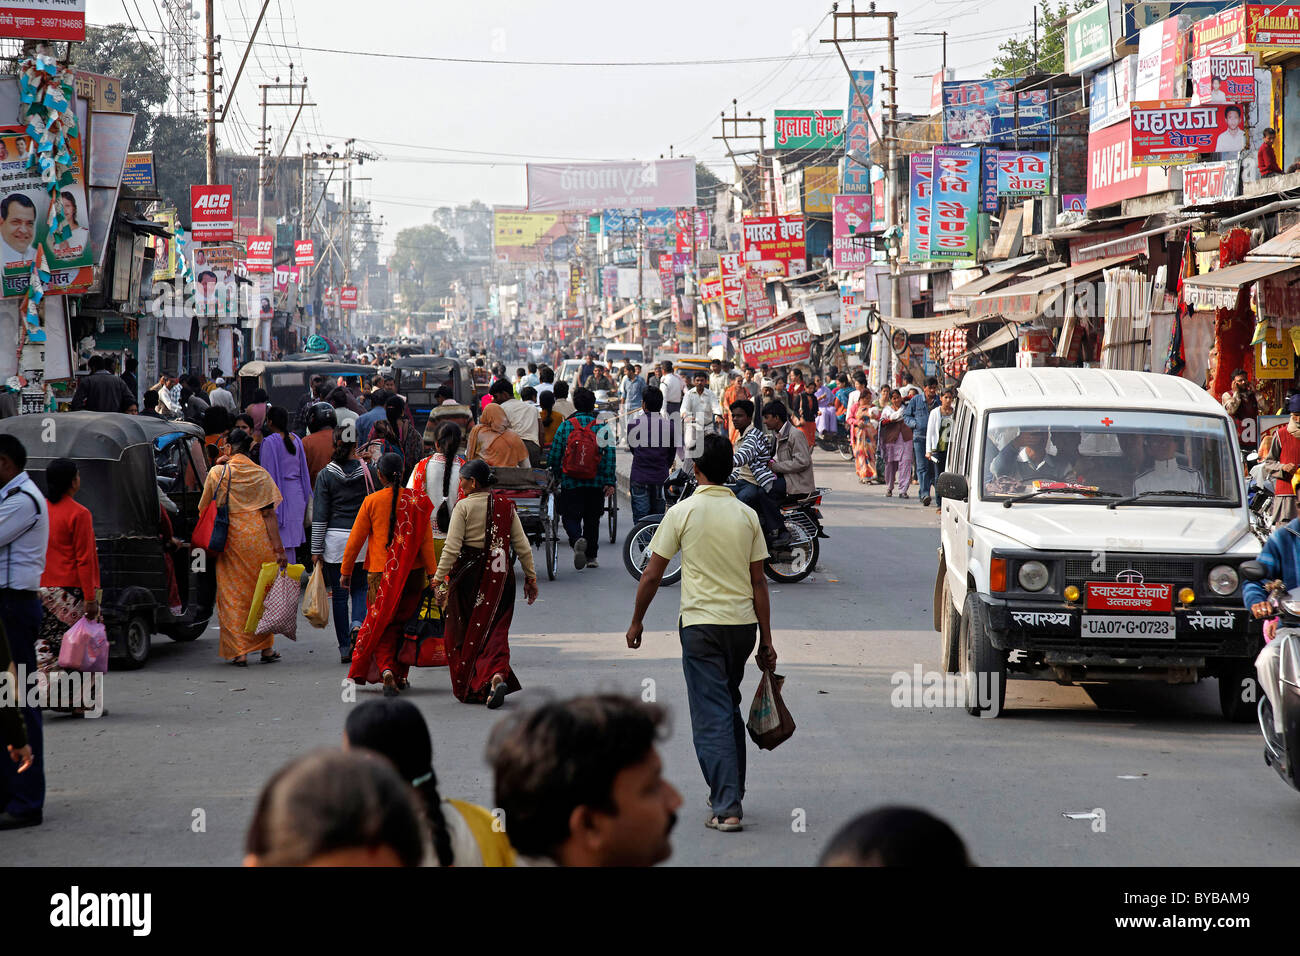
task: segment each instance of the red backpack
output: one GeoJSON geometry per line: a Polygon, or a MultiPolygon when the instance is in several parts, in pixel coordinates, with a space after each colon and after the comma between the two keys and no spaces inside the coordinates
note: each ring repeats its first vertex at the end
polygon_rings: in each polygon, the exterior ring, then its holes
{"type": "Polygon", "coordinates": [[[563,474],[571,478],[582,480],[592,480],[597,475],[600,450],[593,422],[590,426],[581,424],[575,420],[571,420],[572,430],[566,441],[561,467],[563,474]]]}

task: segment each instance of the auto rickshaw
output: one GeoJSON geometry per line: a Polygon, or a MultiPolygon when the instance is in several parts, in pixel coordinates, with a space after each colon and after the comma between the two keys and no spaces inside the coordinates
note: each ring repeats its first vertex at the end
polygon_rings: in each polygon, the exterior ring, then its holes
{"type": "Polygon", "coordinates": [[[436,390],[445,383],[451,387],[454,400],[459,404],[469,406],[476,416],[477,404],[474,400],[474,389],[469,365],[464,360],[443,356],[427,354],[404,357],[393,361],[397,390],[406,400],[418,429],[423,432],[431,411],[436,403],[436,390]]]}
{"type": "Polygon", "coordinates": [[[102,592],[101,610],[115,664],[129,669],[143,666],[150,654],[153,633],[160,633],[178,642],[194,641],[204,633],[212,614],[216,596],[214,567],[204,552],[170,551],[164,541],[164,508],[174,537],[187,542],[199,518],[198,506],[207,472],[202,430],[193,424],[132,415],[83,411],[62,413],[22,415],[0,420],[0,432],[20,439],[28,453],[27,471],[44,493],[45,471],[52,459],[69,458],[77,464],[82,484],[76,500],[91,512],[96,536],[102,592]],[[179,597],[179,614],[172,607],[170,585],[173,575],[179,597]]]}
{"type": "Polygon", "coordinates": [[[290,361],[268,362],[257,360],[248,362],[240,367],[238,402],[242,409],[252,402],[255,390],[260,387],[267,392],[271,404],[285,407],[292,412],[297,409],[300,401],[310,388],[312,377],[319,374],[332,379],[358,377],[363,386],[367,386],[379,370],[374,366],[336,361],[323,353],[319,358],[290,361]]]}

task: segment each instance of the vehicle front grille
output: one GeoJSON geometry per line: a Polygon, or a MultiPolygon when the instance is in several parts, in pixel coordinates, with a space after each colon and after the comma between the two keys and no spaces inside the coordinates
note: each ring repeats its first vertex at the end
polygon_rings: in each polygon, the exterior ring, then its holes
{"type": "Polygon", "coordinates": [[[1190,584],[1196,577],[1196,565],[1194,561],[1185,559],[1136,555],[1128,555],[1100,552],[1095,556],[1066,559],[1064,563],[1065,583],[1080,586],[1089,581],[1115,581],[1118,573],[1128,570],[1138,571],[1146,583],[1168,583],[1177,585],[1190,584]]]}

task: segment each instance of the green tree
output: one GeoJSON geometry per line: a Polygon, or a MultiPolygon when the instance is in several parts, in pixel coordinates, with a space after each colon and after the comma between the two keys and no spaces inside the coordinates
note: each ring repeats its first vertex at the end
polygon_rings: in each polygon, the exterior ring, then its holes
{"type": "Polygon", "coordinates": [[[715,187],[721,184],[722,180],[711,171],[704,163],[696,160],[697,205],[706,206],[712,206],[716,196],[715,187]]]}
{"type": "Polygon", "coordinates": [[[196,116],[172,116],[163,112],[168,99],[170,79],[160,50],[154,45],[141,39],[131,27],[119,23],[99,27],[87,27],[86,41],[73,50],[73,67],[77,69],[114,76],[121,79],[123,111],[136,113],[131,146],[132,151],[153,150],[158,193],[179,210],[183,221],[188,225],[189,185],[206,182],[204,122],[196,116]]]}
{"type": "Polygon", "coordinates": [[[464,260],[457,241],[435,225],[423,225],[402,230],[396,236],[394,250],[388,261],[390,272],[397,275],[404,308],[412,312],[426,311],[441,297],[448,295],[450,282],[457,277],[464,260]]]}
{"type": "Polygon", "coordinates": [[[990,77],[1018,77],[1036,73],[1058,73],[1064,70],[1065,19],[1073,13],[1092,5],[1096,0],[1062,0],[1054,6],[1050,0],[1039,0],[1037,58],[1032,30],[1022,37],[1009,37],[999,44],[990,77]]]}

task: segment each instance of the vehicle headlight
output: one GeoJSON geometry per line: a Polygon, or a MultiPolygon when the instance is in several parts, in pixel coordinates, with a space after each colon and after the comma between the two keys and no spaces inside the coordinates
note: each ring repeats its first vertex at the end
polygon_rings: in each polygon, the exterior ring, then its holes
{"type": "Polygon", "coordinates": [[[1026,561],[1020,567],[1018,573],[1018,580],[1022,588],[1027,591],[1037,592],[1046,587],[1050,580],[1050,574],[1047,568],[1041,561],[1026,561]]]}
{"type": "Polygon", "coordinates": [[[1208,576],[1208,585],[1211,591],[1217,595],[1224,596],[1231,595],[1237,590],[1239,583],[1239,576],[1236,568],[1228,565],[1218,565],[1211,569],[1208,576]]]}

